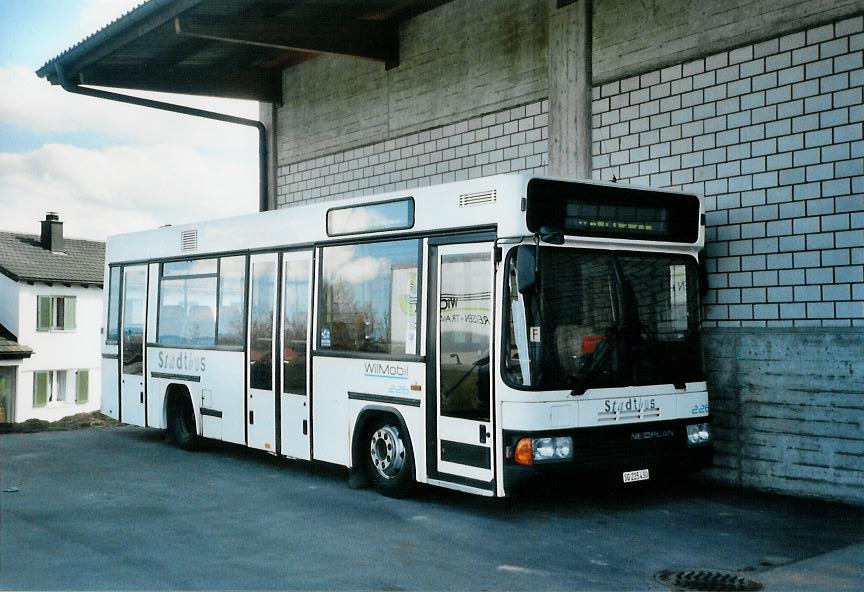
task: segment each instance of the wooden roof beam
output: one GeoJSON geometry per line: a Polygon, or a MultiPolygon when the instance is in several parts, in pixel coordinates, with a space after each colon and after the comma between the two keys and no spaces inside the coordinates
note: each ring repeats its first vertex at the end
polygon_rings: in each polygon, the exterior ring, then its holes
{"type": "Polygon", "coordinates": [[[399,48],[397,23],[379,21],[273,17],[180,16],[174,19],[176,34],[223,42],[270,47],[288,51],[354,57],[384,62],[388,68],[398,66],[399,48]]]}

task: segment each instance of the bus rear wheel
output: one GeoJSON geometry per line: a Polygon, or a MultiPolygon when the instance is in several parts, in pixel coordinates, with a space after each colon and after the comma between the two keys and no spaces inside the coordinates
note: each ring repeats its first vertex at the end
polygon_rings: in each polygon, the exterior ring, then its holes
{"type": "Polygon", "coordinates": [[[412,492],[414,485],[414,463],[409,442],[400,425],[390,418],[373,420],[366,431],[368,447],[364,456],[366,471],[369,480],[383,494],[392,497],[405,497],[412,492]]]}
{"type": "Polygon", "coordinates": [[[193,407],[188,397],[176,397],[169,408],[168,413],[168,432],[169,440],[175,445],[186,450],[192,450],[197,448],[200,440],[197,434],[193,407]]]}

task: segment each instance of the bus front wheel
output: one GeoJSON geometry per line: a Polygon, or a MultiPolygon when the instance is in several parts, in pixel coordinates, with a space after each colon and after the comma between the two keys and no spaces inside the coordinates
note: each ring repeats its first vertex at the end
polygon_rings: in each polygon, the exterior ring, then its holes
{"type": "Polygon", "coordinates": [[[398,422],[390,418],[371,421],[366,432],[367,449],[364,456],[367,476],[379,491],[390,497],[403,497],[410,494],[414,485],[414,463],[409,441],[398,422]]]}
{"type": "Polygon", "coordinates": [[[198,447],[199,439],[196,430],[196,425],[193,408],[191,402],[188,397],[179,396],[174,398],[172,404],[169,408],[168,419],[168,433],[170,441],[178,447],[188,450],[192,450],[198,447]]]}

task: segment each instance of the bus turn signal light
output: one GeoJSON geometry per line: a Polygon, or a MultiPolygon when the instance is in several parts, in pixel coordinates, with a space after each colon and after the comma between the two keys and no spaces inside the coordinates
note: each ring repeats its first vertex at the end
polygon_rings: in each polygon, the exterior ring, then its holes
{"type": "Polygon", "coordinates": [[[517,464],[526,465],[532,465],[534,458],[532,439],[530,438],[521,438],[518,442],[515,448],[514,459],[517,464]]]}

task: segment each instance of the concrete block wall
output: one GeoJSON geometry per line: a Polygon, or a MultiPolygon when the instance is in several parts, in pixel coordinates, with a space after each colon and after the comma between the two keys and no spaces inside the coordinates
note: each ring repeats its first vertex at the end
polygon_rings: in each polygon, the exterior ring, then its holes
{"type": "Polygon", "coordinates": [[[547,164],[548,100],[541,100],[364,146],[279,167],[277,175],[277,203],[279,207],[313,201],[386,192],[511,172],[543,173],[547,164]]]}
{"type": "Polygon", "coordinates": [[[636,76],[595,88],[593,157],[594,177],[661,187],[672,187],[704,194],[706,199],[709,283],[712,289],[707,300],[706,327],[823,326],[864,326],[864,102],[862,87],[864,80],[862,17],[856,17],[636,76]]]}
{"type": "Polygon", "coordinates": [[[864,152],[864,62],[864,18],[857,16],[745,45],[604,84],[593,88],[593,177],[661,187],[671,187],[703,194],[706,200],[708,292],[705,309],[706,360],[717,428],[717,477],[730,482],[793,493],[864,502],[864,152]]]}

